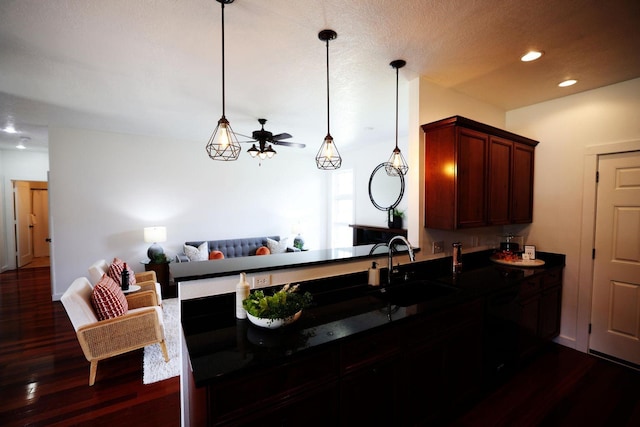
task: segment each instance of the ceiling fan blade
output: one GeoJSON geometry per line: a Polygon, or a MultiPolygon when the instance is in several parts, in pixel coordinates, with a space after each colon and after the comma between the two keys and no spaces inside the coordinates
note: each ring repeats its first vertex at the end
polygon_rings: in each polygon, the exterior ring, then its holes
{"type": "Polygon", "coordinates": [[[301,148],[305,148],[306,146],[305,144],[292,142],[278,141],[273,141],[272,143],[275,145],[285,146],[290,147],[301,148]]]}
{"type": "Polygon", "coordinates": [[[245,138],[249,140],[253,140],[253,137],[251,136],[241,134],[236,132],[235,134],[237,137],[241,137],[245,138]]]}
{"type": "Polygon", "coordinates": [[[287,139],[292,138],[292,135],[291,135],[287,133],[281,133],[279,134],[273,135],[271,139],[274,141],[277,141],[283,139],[287,139]]]}

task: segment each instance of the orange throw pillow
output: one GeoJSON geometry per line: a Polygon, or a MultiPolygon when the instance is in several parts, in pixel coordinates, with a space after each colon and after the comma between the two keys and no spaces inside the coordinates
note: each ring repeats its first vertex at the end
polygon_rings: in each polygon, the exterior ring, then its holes
{"type": "Polygon", "coordinates": [[[271,252],[268,247],[262,246],[256,250],[256,255],[269,255],[271,252]]]}
{"type": "Polygon", "coordinates": [[[224,259],[224,255],[223,252],[214,250],[209,253],[209,260],[224,259]]]}

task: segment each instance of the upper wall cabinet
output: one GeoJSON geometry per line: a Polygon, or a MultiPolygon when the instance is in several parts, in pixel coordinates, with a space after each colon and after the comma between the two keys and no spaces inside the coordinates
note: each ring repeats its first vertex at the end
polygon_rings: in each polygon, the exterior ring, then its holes
{"type": "Polygon", "coordinates": [[[425,134],[425,227],[450,230],[485,226],[532,222],[533,197],[534,150],[538,142],[458,115],[421,126],[425,134]]]}

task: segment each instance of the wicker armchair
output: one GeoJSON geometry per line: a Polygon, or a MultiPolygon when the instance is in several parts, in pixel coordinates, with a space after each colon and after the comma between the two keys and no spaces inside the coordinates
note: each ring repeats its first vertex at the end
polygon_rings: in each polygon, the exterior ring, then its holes
{"type": "MultiPolygon", "coordinates": [[[[152,290],[156,292],[156,297],[159,305],[162,305],[162,299],[161,286],[157,279],[155,271],[146,271],[144,272],[135,273],[136,283],[141,287],[141,291],[152,290]]],[[[103,275],[107,273],[110,265],[103,259],[97,261],[90,266],[88,270],[92,285],[95,285],[101,279],[103,275]]]]}
{"type": "Polygon", "coordinates": [[[165,361],[169,361],[164,335],[162,308],[158,306],[155,291],[140,291],[126,296],[129,307],[128,313],[115,318],[99,321],[96,315],[90,300],[92,291],[91,284],[87,278],[83,277],[75,280],[62,296],[61,300],[76,332],[78,340],[86,358],[90,363],[89,386],[95,383],[98,361],[157,343],[161,346],[165,361]]]}

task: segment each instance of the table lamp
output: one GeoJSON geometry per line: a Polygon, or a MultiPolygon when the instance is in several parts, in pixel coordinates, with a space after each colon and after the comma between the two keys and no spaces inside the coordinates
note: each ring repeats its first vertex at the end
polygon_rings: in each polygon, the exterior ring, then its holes
{"type": "Polygon", "coordinates": [[[154,227],[144,227],[144,241],[147,243],[152,243],[152,245],[148,248],[147,255],[150,260],[153,260],[157,256],[164,253],[163,248],[157,242],[165,242],[167,237],[166,232],[166,227],[160,226],[156,226],[154,227]]]}

